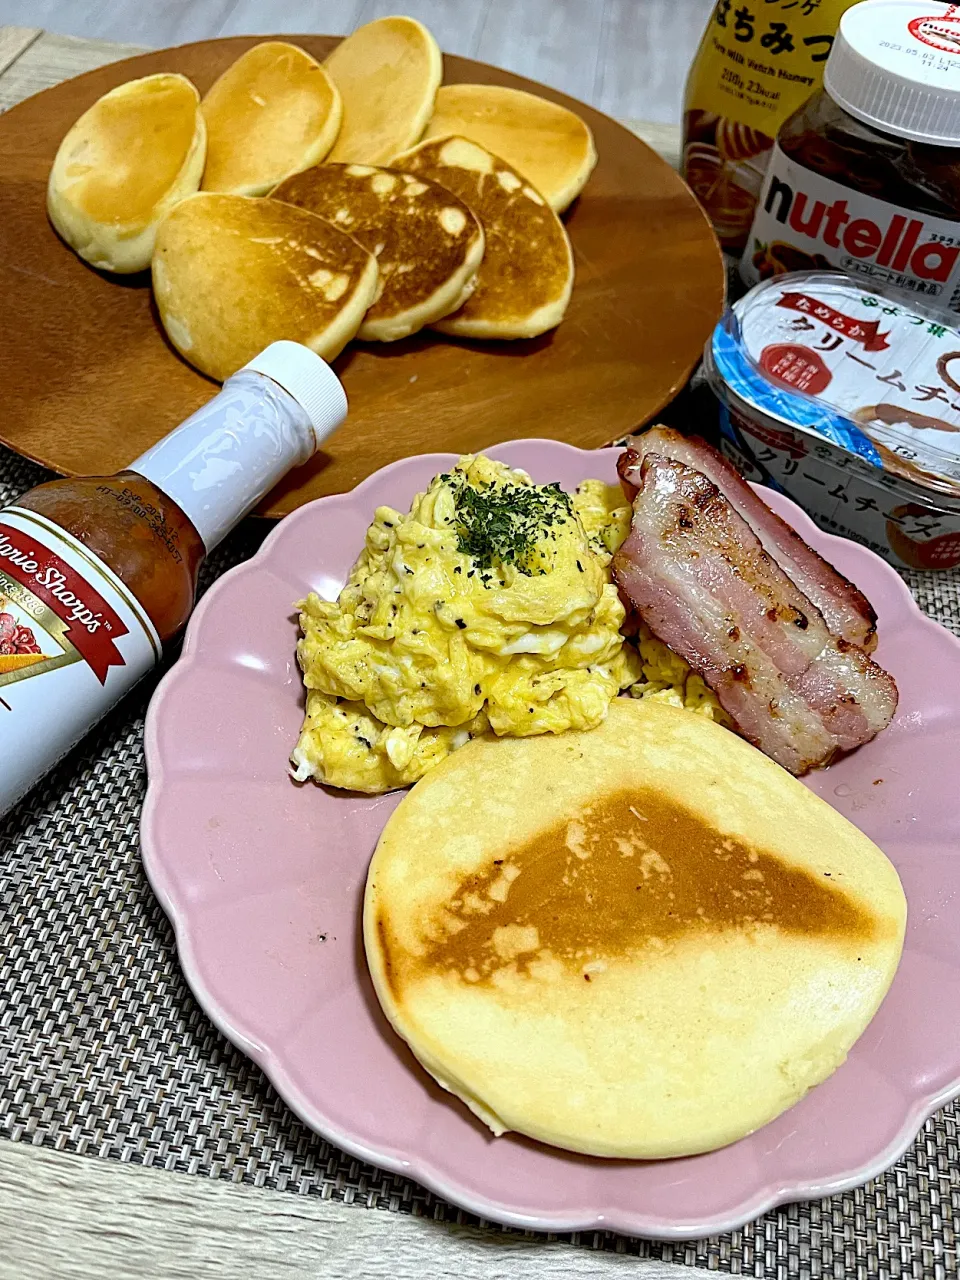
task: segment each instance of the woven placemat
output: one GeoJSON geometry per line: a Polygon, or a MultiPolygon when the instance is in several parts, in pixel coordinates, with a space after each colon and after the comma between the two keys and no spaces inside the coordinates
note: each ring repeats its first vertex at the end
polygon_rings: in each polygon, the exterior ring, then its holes
{"type": "MultiPolygon", "coordinates": [[[[0,905],[4,926],[0,966],[0,1131],[7,1140],[350,1202],[370,1207],[460,1221],[475,1221],[422,1188],[356,1160],[310,1132],[292,1116],[255,1066],[221,1037],[198,1008],[179,971],[171,928],[148,887],[139,859],[138,823],[145,787],[141,729],[154,679],[142,686],[0,825],[0,905]]],[[[891,1171],[855,1192],[770,1213],[741,1231],[688,1244],[666,1244],[582,1232],[569,1238],[585,1247],[624,1252],[761,1277],[945,1277],[956,1273],[960,1218],[960,1161],[957,1111],[950,1106],[926,1123],[913,1149],[891,1171]]],[[[907,577],[922,608],[960,634],[960,574],[907,577]]],[[[251,520],[233,535],[208,564],[204,584],[257,549],[267,527],[251,520]]],[[[0,448],[0,506],[46,477],[45,472],[0,448]]]]}

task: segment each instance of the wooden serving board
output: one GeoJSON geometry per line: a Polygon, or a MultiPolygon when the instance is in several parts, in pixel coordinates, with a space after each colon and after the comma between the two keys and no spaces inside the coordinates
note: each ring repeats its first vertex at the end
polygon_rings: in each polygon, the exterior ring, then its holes
{"type": "MultiPolygon", "coordinates": [[[[579,113],[593,130],[600,160],[583,194],[565,218],[575,252],[577,276],[569,311],[557,331],[537,339],[511,343],[465,342],[425,332],[394,344],[351,344],[334,364],[350,399],[350,416],[321,454],[290,477],[264,504],[263,514],[279,517],[310,499],[349,489],[373,471],[401,457],[432,451],[473,452],[514,437],[554,437],[585,447],[599,446],[650,420],[682,388],[723,306],[724,273],[720,252],[707,219],[678,175],[647,145],[603,114],[550,89],[484,64],[447,55],[444,81],[502,84],[538,93],[579,113]]],[[[46,179],[60,141],[74,120],[100,96],[124,81],[164,70],[190,76],[202,93],[239,54],[265,37],[241,37],[199,42],[110,64],[44,91],[0,116],[0,379],[3,390],[0,442],[63,474],[106,474],[119,470],[213,396],[218,388],[187,365],[166,342],[153,307],[148,274],[119,278],[90,269],[59,240],[46,218],[46,179]]],[[[285,36],[321,60],[339,41],[329,36],[285,36]]]]}

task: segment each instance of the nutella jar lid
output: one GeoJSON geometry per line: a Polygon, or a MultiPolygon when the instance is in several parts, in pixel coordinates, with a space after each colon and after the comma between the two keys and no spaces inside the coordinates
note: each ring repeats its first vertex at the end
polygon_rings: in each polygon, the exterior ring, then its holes
{"type": "Polygon", "coordinates": [[[881,131],[920,142],[960,148],[960,5],[937,4],[927,0],[866,0],[845,11],[824,74],[824,88],[831,98],[848,113],[881,131]]]}

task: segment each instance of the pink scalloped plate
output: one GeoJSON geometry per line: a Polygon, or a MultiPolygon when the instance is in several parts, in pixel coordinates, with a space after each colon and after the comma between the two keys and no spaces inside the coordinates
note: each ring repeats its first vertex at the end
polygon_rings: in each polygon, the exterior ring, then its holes
{"type": "MultiPolygon", "coordinates": [[[[435,1086],[383,1020],[367,975],[358,924],[366,869],[380,832],[401,795],[370,798],[293,784],[286,763],[300,726],[304,698],[295,657],[295,602],[311,590],[334,597],[351,566],[377,504],[402,508],[454,457],[438,454],[403,460],[373,475],[352,493],[318,500],[282,520],[253,559],[229,572],[208,592],[189,625],[182,658],[164,679],[150,708],[145,735],[149,784],[142,825],[143,860],[149,880],[175,928],[181,964],[194,993],[218,1029],[258,1063],[293,1111],[312,1128],[355,1156],[417,1180],[467,1210],[506,1224],[551,1231],[596,1228],[678,1240],[735,1228],[781,1202],[822,1197],[864,1182],[888,1167],[908,1147],[925,1118],[960,1091],[960,846],[957,798],[960,755],[960,642],[921,614],[895,570],[861,546],[823,533],[789,500],[763,489],[763,497],[868,595],[880,615],[878,660],[894,674],[902,696],[896,720],[880,738],[810,780],[810,786],[878,843],[897,865],[911,908],[905,950],[890,994],[842,1068],[778,1120],[734,1145],[706,1155],[663,1162],[608,1161],[568,1154],[511,1135],[496,1140],[458,1101],[435,1086]]],[[[589,476],[615,481],[615,448],[588,452],[539,439],[499,445],[491,455],[570,489],[589,476]]]]}

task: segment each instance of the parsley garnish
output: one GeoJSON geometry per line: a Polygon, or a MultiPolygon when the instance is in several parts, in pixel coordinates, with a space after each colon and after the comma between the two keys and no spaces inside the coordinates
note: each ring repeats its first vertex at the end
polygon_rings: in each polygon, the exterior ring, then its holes
{"type": "MultiPolygon", "coordinates": [[[[531,562],[536,547],[547,535],[555,540],[554,527],[570,519],[573,514],[571,499],[558,483],[542,486],[520,486],[487,484],[471,485],[462,474],[455,472],[440,478],[450,484],[453,490],[458,548],[461,553],[469,555],[481,571],[511,565],[527,577],[536,572],[531,562]]],[[[484,585],[490,585],[490,576],[483,574],[484,585]]]]}

